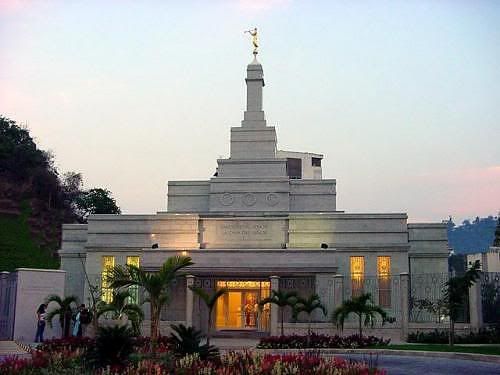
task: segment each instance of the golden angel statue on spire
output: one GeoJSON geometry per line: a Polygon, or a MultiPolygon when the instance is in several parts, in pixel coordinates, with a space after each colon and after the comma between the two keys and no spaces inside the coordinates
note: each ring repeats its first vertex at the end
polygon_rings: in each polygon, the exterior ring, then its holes
{"type": "Polygon", "coordinates": [[[259,43],[258,40],[258,34],[256,26],[253,30],[248,30],[243,33],[249,33],[252,37],[252,43],[254,47],[253,53],[255,56],[258,52],[259,43]]]}

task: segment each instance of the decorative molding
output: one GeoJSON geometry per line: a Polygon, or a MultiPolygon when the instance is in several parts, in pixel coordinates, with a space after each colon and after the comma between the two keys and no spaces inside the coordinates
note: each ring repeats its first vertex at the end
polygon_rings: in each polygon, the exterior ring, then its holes
{"type": "Polygon", "coordinates": [[[278,195],[274,193],[268,193],[266,196],[265,200],[268,205],[271,206],[275,206],[278,204],[280,200],[278,195]]]}
{"type": "Polygon", "coordinates": [[[252,206],[256,204],[257,200],[257,199],[254,194],[250,193],[247,193],[243,195],[242,201],[245,206],[252,206]]]}
{"type": "Polygon", "coordinates": [[[230,193],[225,193],[221,195],[220,199],[220,203],[225,206],[231,206],[234,202],[234,198],[232,194],[230,193]]]}

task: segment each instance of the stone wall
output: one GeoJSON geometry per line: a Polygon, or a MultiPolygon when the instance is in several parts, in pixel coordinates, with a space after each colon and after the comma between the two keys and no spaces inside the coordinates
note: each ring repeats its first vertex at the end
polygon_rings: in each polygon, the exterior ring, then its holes
{"type": "MultiPolygon", "coordinates": [[[[30,343],[34,341],[37,325],[37,319],[36,312],[38,308],[46,299],[49,295],[54,294],[64,297],[65,283],[65,272],[58,270],[52,270],[20,268],[9,274],[3,272],[0,284],[0,302],[2,302],[2,315],[0,317],[0,338],[20,341],[30,343]]],[[[58,317],[55,317],[53,321],[53,329],[47,324],[44,335],[45,338],[60,337],[61,332],[58,317]]],[[[48,307],[48,311],[55,307],[52,302],[48,307]]]]}

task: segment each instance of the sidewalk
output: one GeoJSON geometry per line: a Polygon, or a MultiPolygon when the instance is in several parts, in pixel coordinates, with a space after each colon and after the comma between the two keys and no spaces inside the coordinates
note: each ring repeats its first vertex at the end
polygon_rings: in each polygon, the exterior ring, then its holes
{"type": "Polygon", "coordinates": [[[0,361],[4,358],[12,356],[17,356],[20,358],[31,358],[31,354],[26,350],[13,341],[0,341],[0,361]]]}

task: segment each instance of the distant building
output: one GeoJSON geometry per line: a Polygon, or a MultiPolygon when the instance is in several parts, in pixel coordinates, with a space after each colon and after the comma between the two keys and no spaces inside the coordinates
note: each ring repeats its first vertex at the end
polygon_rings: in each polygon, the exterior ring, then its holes
{"type": "Polygon", "coordinates": [[[469,254],[467,256],[467,263],[469,267],[477,260],[479,260],[481,264],[481,270],[484,272],[500,272],[500,214],[499,214],[496,228],[495,233],[495,237],[493,242],[493,246],[490,247],[488,251],[469,254]]]}
{"type": "Polygon", "coordinates": [[[481,270],[485,272],[500,272],[500,247],[495,247],[491,246],[487,252],[472,253],[467,255],[467,263],[469,268],[476,260],[479,260],[481,264],[481,270]]]}
{"type": "Polygon", "coordinates": [[[306,179],[321,180],[322,178],[322,168],[321,163],[324,155],[305,152],[300,152],[277,150],[276,153],[276,157],[286,159],[287,167],[287,174],[290,179],[301,179],[308,180],[306,179]]]}

